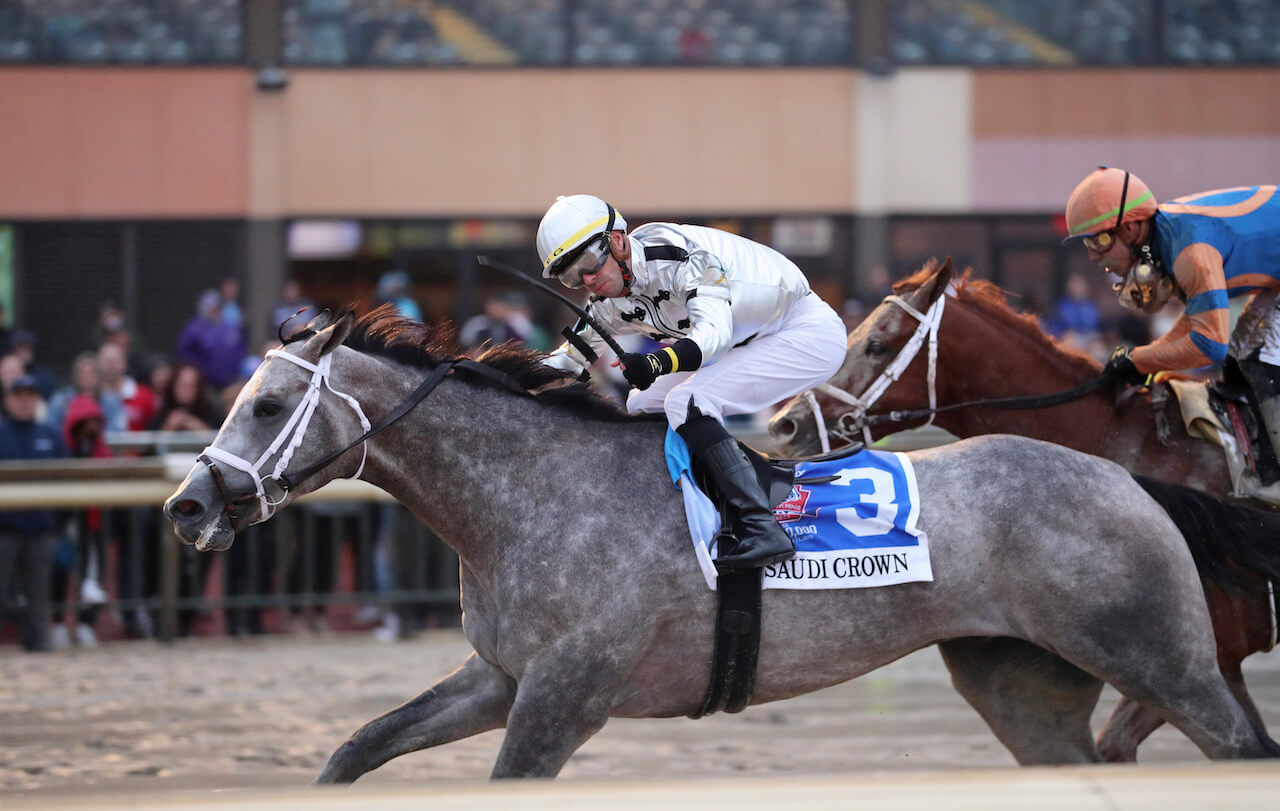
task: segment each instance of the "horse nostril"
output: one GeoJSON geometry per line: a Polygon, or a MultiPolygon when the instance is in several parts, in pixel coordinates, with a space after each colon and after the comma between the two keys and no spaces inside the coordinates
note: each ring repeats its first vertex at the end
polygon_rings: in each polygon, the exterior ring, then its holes
{"type": "Polygon", "coordinates": [[[796,424],[794,420],[789,418],[782,418],[774,421],[770,428],[770,432],[775,439],[791,439],[796,433],[796,424]]]}
{"type": "Polygon", "coordinates": [[[175,502],[171,502],[167,511],[173,517],[185,519],[191,519],[200,517],[205,511],[205,507],[199,501],[192,499],[182,499],[175,502]]]}

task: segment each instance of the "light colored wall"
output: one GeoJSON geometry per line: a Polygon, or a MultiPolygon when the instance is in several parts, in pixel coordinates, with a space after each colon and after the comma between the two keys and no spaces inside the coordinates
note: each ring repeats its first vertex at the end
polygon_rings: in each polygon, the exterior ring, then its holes
{"type": "Polygon", "coordinates": [[[295,71],[281,100],[285,130],[279,144],[284,208],[293,214],[359,213],[416,216],[542,213],[556,195],[591,191],[629,210],[732,213],[764,211],[849,211],[853,203],[854,157],[851,147],[856,73],[836,70],[758,71],[525,71],[489,72],[365,72],[295,71]]]}
{"type": "Polygon", "coordinates": [[[970,204],[972,90],[971,71],[948,70],[903,70],[889,80],[866,75],[858,80],[856,132],[851,139],[856,148],[857,195],[858,213],[874,215],[902,211],[937,213],[968,211],[970,204]]]}
{"type": "Polygon", "coordinates": [[[233,69],[184,70],[48,69],[0,68],[0,217],[214,217],[243,215],[246,203],[249,79],[247,72],[233,69]]]}
{"type": "Polygon", "coordinates": [[[850,70],[607,70],[291,71],[288,89],[273,93],[255,91],[250,71],[238,69],[3,68],[0,76],[0,217],[247,217],[264,220],[295,216],[536,216],[559,194],[594,190],[639,217],[651,213],[942,213],[1058,210],[1077,180],[1097,162],[1124,165],[1141,175],[1162,198],[1222,186],[1280,179],[1280,73],[1277,69],[972,71],[961,69],[906,69],[885,80],[850,70]]]}
{"type": "Polygon", "coordinates": [[[1027,72],[986,71],[974,73],[973,130],[973,208],[991,211],[1061,209],[1076,183],[1098,163],[1125,167],[1142,177],[1163,200],[1206,189],[1278,182],[1280,169],[1280,69],[1175,70],[1070,70],[1027,72]]]}

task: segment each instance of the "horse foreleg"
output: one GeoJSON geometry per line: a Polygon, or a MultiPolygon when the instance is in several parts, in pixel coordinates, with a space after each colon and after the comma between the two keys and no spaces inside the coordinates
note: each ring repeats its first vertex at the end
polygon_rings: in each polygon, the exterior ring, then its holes
{"type": "Polygon", "coordinates": [[[1264,736],[1268,735],[1266,725],[1245,684],[1242,672],[1238,665],[1231,671],[1224,670],[1223,674],[1229,687],[1257,731],[1264,736]]]}
{"type": "Polygon", "coordinates": [[[1021,765],[1088,763],[1100,760],[1089,729],[1090,717],[1102,688],[1102,682],[1059,657],[1031,643],[1011,638],[953,639],[937,644],[956,690],[981,715],[996,736],[1021,765]]]}
{"type": "Polygon", "coordinates": [[[610,715],[616,684],[613,670],[602,662],[579,659],[571,670],[564,667],[562,661],[576,661],[569,657],[556,657],[556,665],[549,667],[530,667],[522,674],[516,699],[507,722],[507,731],[492,774],[493,778],[539,777],[548,778],[556,776],[575,751],[604,726],[610,715]]]}
{"type": "Polygon", "coordinates": [[[1242,591],[1228,591],[1214,585],[1206,585],[1205,591],[1217,645],[1218,665],[1230,688],[1256,729],[1266,735],[1265,724],[1244,682],[1241,666],[1243,659],[1255,652],[1271,650],[1272,644],[1272,599],[1265,580],[1258,580],[1253,589],[1242,591]]]}
{"type": "Polygon", "coordinates": [[[349,783],[398,756],[464,738],[504,726],[516,694],[516,683],[509,676],[473,653],[460,668],[412,700],[364,725],[334,752],[315,784],[349,783]]]}

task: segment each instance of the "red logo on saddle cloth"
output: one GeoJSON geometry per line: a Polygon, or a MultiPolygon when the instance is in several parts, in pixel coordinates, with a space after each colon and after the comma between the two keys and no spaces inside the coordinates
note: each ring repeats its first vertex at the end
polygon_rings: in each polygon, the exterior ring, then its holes
{"type": "Polygon", "coordinates": [[[804,509],[810,497],[810,490],[800,486],[795,486],[788,497],[773,509],[775,518],[779,523],[799,520],[804,517],[804,509]]]}

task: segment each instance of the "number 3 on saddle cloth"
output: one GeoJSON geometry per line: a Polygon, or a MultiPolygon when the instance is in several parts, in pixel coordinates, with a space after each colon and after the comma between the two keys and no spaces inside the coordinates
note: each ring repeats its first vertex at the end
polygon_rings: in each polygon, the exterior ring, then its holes
{"type": "MultiPolygon", "coordinates": [[[[926,533],[917,528],[920,503],[913,467],[905,454],[863,449],[794,464],[794,480],[789,493],[774,505],[774,515],[797,547],[794,559],[764,567],[762,588],[803,589],[863,588],[933,580],[926,533]]],[[[716,589],[715,539],[720,527],[720,513],[709,497],[694,483],[690,454],[682,438],[668,428],[665,447],[668,469],[674,485],[682,491],[695,554],[709,589],[716,589]]],[[[744,446],[749,457],[759,455],[744,446]]]]}

